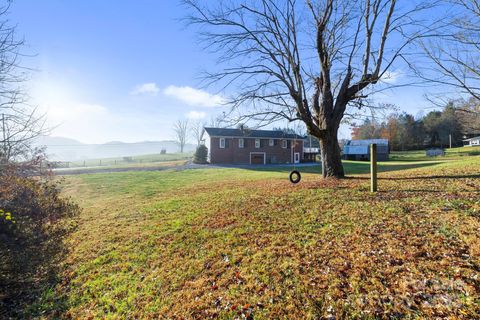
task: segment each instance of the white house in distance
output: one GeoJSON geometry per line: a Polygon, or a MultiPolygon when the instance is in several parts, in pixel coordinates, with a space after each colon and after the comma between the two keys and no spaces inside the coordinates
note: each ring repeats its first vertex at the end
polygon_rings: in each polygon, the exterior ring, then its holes
{"type": "Polygon", "coordinates": [[[480,136],[476,136],[478,137],[475,137],[463,140],[464,144],[464,146],[480,146],[480,136]]]}

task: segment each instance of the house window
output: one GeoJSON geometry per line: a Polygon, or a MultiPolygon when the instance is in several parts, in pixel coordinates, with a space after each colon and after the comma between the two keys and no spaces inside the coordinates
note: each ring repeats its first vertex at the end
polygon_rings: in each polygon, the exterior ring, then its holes
{"type": "Polygon", "coordinates": [[[274,146],[274,139],[269,139],[269,145],[270,147],[274,146]]]}
{"type": "Polygon", "coordinates": [[[260,148],[260,139],[255,139],[255,148],[260,148]]]}
{"type": "Polygon", "coordinates": [[[244,139],[242,138],[240,138],[238,142],[239,142],[238,147],[240,148],[244,148],[244,139]]]}
{"type": "Polygon", "coordinates": [[[220,138],[219,143],[219,147],[223,149],[224,147],[225,149],[225,138],[220,138]]]}
{"type": "Polygon", "coordinates": [[[282,140],[282,148],[287,148],[287,140],[282,140]]]}

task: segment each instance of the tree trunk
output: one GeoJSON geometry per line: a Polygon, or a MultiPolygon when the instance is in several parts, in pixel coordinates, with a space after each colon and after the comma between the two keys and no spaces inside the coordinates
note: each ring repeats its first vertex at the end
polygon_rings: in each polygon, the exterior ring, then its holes
{"type": "Polygon", "coordinates": [[[323,176],[324,178],[331,177],[342,178],[345,176],[343,166],[341,160],[341,151],[338,143],[337,132],[336,130],[332,132],[328,132],[325,138],[319,139],[320,143],[320,147],[322,158],[323,176]]]}

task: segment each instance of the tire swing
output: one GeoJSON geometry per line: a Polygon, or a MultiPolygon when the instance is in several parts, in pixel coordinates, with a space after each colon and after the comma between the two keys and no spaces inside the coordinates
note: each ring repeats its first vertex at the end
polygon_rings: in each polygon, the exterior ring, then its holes
{"type": "MultiPolygon", "coordinates": [[[[301,180],[301,175],[299,171],[297,170],[296,169],[295,159],[293,159],[294,168],[293,169],[290,173],[289,175],[289,179],[292,184],[296,184],[300,182],[301,180]]],[[[294,141],[293,147],[297,146],[296,145],[296,134],[295,132],[295,137],[293,143],[294,141]]],[[[298,130],[298,126],[297,124],[297,128],[298,130]]]]}
{"type": "Polygon", "coordinates": [[[300,182],[301,180],[301,175],[299,171],[295,170],[294,170],[290,172],[289,179],[292,184],[296,184],[300,182]]]}

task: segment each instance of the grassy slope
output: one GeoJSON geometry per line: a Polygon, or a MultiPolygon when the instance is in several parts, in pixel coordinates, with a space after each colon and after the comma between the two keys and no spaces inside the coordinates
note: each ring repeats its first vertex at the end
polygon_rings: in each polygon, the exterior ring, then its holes
{"type": "Polygon", "coordinates": [[[400,161],[410,161],[429,160],[436,159],[447,160],[458,159],[459,157],[470,156],[475,156],[480,155],[480,146],[475,146],[473,147],[465,147],[449,148],[445,149],[445,156],[433,158],[426,156],[425,150],[409,151],[395,151],[390,154],[390,159],[400,161]]]}
{"type": "Polygon", "coordinates": [[[252,315],[256,318],[315,318],[335,315],[339,317],[409,317],[453,314],[465,318],[480,318],[480,258],[479,221],[480,157],[467,157],[457,161],[390,163],[383,165],[379,185],[382,191],[375,195],[368,193],[368,177],[360,174],[368,171],[368,164],[353,162],[346,163],[346,173],[361,175],[340,181],[322,181],[314,168],[308,168],[301,183],[294,186],[288,183],[286,170],[266,170],[214,169],[171,172],[139,172],[87,175],[68,177],[65,192],[73,196],[85,209],[80,218],[78,231],[68,241],[72,250],[67,260],[66,281],[51,294],[64,298],[63,305],[47,296],[40,309],[63,307],[67,315],[80,318],[92,317],[123,318],[157,318],[161,316],[173,318],[210,317],[230,318],[241,315],[252,315]]]}

